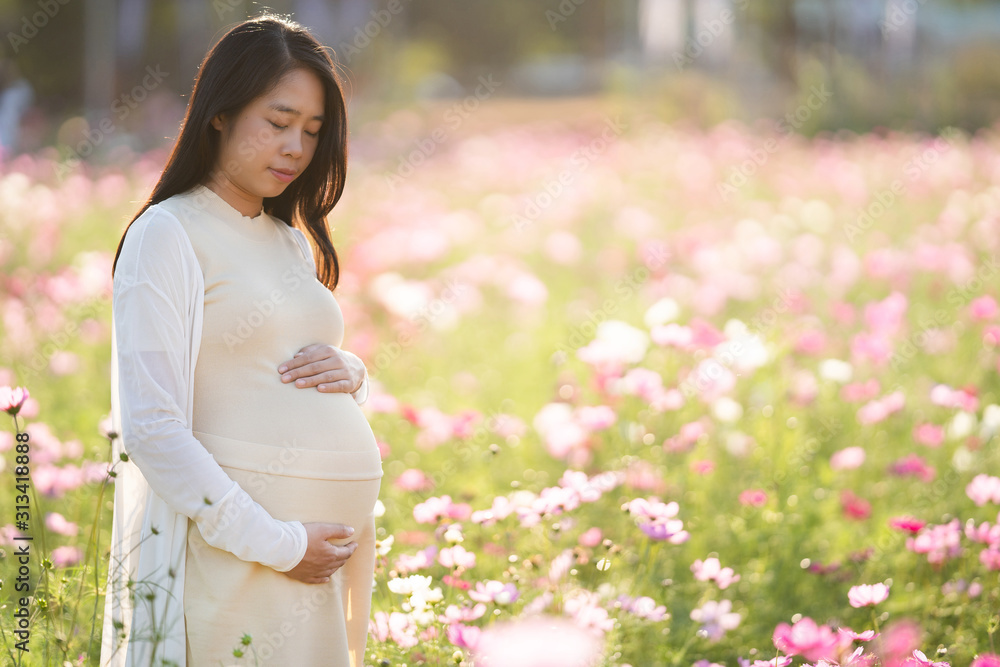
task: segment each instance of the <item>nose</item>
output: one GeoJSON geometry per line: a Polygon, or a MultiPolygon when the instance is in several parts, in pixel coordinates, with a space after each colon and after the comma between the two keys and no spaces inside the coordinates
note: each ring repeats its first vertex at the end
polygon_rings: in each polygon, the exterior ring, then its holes
{"type": "Polygon", "coordinates": [[[296,158],[301,157],[303,144],[302,138],[300,133],[292,132],[287,133],[287,136],[283,148],[283,153],[291,157],[296,158]]]}

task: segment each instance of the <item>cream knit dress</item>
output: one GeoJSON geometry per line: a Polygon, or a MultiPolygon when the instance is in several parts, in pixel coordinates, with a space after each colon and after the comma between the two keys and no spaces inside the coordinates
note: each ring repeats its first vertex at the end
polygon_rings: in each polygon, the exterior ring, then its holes
{"type": "Polygon", "coordinates": [[[375,551],[374,512],[382,475],[381,460],[372,430],[353,396],[344,392],[326,393],[281,382],[277,367],[303,346],[317,342],[341,346],[345,329],[342,314],[333,294],[317,280],[289,226],[264,213],[254,218],[243,215],[204,185],[167,200],[188,233],[205,278],[204,323],[195,374],[192,431],[230,477],[277,520],[344,523],[355,528],[354,536],[331,543],[359,542],[356,551],[326,584],[304,584],[260,563],[242,560],[207,543],[193,520],[188,525],[184,603],[188,667],[252,665],[285,666],[361,667],[369,624],[375,551]],[[232,656],[244,634],[252,638],[248,656],[239,661],[232,656]]]}

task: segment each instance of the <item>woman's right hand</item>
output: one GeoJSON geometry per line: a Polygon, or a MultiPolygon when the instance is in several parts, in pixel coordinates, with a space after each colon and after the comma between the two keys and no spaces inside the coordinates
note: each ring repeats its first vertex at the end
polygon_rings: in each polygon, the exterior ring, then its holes
{"type": "Polygon", "coordinates": [[[294,568],[282,573],[292,578],[305,583],[327,583],[333,573],[346,563],[357,547],[357,542],[352,542],[342,545],[331,544],[327,539],[344,539],[353,535],[353,529],[343,524],[322,522],[304,523],[308,538],[308,546],[302,559],[294,568]]]}

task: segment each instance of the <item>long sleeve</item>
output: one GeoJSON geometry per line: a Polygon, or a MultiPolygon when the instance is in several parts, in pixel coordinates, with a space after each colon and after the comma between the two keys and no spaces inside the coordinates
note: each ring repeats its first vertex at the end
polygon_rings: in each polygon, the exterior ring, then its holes
{"type": "Polygon", "coordinates": [[[301,562],[307,547],[307,535],[302,522],[276,520],[227,474],[193,434],[185,414],[188,405],[194,310],[192,271],[200,271],[182,226],[172,215],[157,210],[147,212],[130,227],[121,251],[113,281],[113,324],[116,333],[122,445],[132,463],[138,467],[152,490],[177,512],[194,520],[208,544],[230,552],[243,560],[259,562],[283,573],[301,562]]]}
{"type": "MultiPolygon", "coordinates": [[[[300,247],[305,258],[309,261],[314,277],[317,271],[314,257],[304,233],[295,227],[291,227],[294,236],[300,247]]],[[[360,406],[367,401],[369,394],[369,376],[366,367],[363,380],[361,384],[351,395],[360,406]]]]}

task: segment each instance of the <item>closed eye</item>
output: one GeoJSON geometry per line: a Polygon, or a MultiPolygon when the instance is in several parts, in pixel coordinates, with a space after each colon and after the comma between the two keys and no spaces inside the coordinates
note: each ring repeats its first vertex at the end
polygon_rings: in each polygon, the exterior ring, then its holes
{"type": "MultiPolygon", "coordinates": [[[[278,129],[287,129],[288,126],[282,126],[275,123],[271,121],[268,121],[271,125],[278,129]]],[[[305,133],[313,137],[318,137],[318,132],[314,133],[306,131],[308,132],[305,133]]]]}

